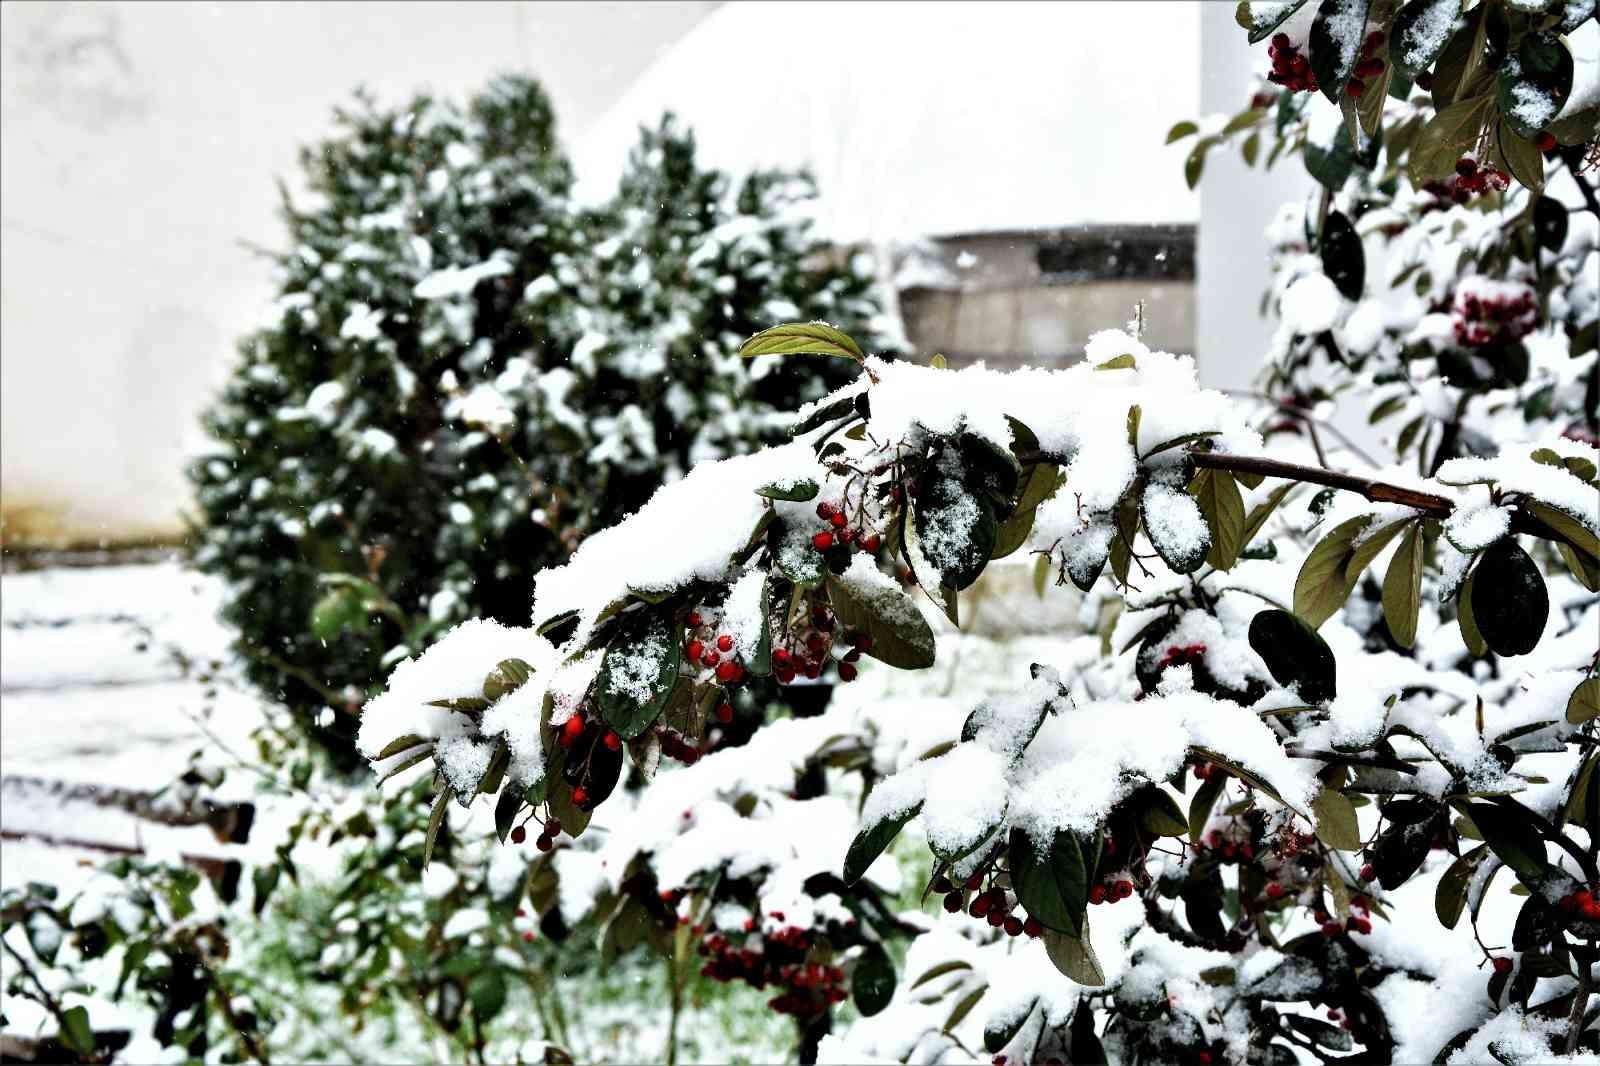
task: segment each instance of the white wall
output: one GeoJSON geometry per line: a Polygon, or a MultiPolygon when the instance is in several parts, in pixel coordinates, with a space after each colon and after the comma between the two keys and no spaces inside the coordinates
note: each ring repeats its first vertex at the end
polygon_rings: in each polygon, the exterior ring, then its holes
{"type": "MultiPolygon", "coordinates": [[[[1197,358],[1203,383],[1217,387],[1244,388],[1253,380],[1272,327],[1257,311],[1269,277],[1263,232],[1282,203],[1313,194],[1314,185],[1297,156],[1287,158],[1270,171],[1247,167],[1235,149],[1218,149],[1209,154],[1200,184],[1201,210],[1197,247],[1197,358]]],[[[1265,70],[1265,46],[1251,46],[1235,21],[1233,3],[1201,2],[1201,113],[1235,113],[1247,106],[1256,71],[1265,70]]],[[[1171,166],[1180,167],[1192,138],[1173,148],[1171,166]]]]}
{"type": "Polygon", "coordinates": [[[254,323],[269,293],[266,267],[245,245],[273,246],[281,240],[274,181],[293,172],[295,148],[326,131],[330,109],[360,83],[391,101],[422,87],[460,97],[503,69],[535,72],[550,91],[569,141],[603,112],[653,57],[717,5],[712,2],[622,3],[18,3],[0,3],[0,233],[0,483],[5,539],[12,544],[34,532],[81,540],[173,533],[187,497],[180,466],[199,411],[232,355],[233,339],[254,323]]]}

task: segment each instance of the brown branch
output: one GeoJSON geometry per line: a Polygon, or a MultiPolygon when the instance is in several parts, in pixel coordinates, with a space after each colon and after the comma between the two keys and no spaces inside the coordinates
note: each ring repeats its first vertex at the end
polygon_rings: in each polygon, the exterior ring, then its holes
{"type": "Polygon", "coordinates": [[[1413,508],[1431,517],[1444,518],[1451,514],[1454,504],[1448,498],[1335,470],[1285,462],[1264,457],[1235,455],[1230,453],[1197,451],[1190,454],[1198,468],[1223,470],[1236,473],[1249,473],[1316,484],[1359,493],[1371,502],[1397,504],[1413,508]]]}

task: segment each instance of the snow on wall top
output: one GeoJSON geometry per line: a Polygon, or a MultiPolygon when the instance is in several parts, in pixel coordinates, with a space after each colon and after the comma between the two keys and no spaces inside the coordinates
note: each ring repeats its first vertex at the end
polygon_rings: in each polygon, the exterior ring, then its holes
{"type": "Polygon", "coordinates": [[[695,132],[703,162],[740,174],[757,167],[810,167],[823,194],[816,216],[822,236],[845,242],[1093,223],[1195,222],[1199,205],[1163,141],[1172,123],[1199,113],[1199,5],[1178,3],[940,4],[909,9],[893,3],[817,4],[735,2],[711,14],[647,71],[574,148],[580,200],[601,201],[612,192],[641,125],[654,125],[665,110],[675,111],[695,132]]]}

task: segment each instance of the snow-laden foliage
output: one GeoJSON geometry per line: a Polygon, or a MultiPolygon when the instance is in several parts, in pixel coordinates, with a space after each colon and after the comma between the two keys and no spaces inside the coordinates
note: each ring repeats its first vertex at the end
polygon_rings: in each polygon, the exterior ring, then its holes
{"type": "Polygon", "coordinates": [[[864,331],[876,315],[868,278],[812,238],[805,208],[815,192],[802,176],[761,171],[738,183],[696,164],[693,137],[671,119],[641,134],[615,198],[596,210],[579,210],[567,200],[571,177],[543,91],[531,80],[501,79],[463,108],[426,96],[391,110],[363,97],[339,115],[339,133],[302,153],[307,196],[284,200],[287,241],[276,256],[279,296],[265,325],[242,343],[238,365],[206,420],[212,446],[191,467],[203,521],[195,530],[195,561],[231,584],[227,611],[258,687],[295,708],[313,737],[348,762],[353,714],[388,667],[458,621],[478,615],[525,625],[532,574],[565,558],[587,532],[610,525],[701,459],[739,453],[781,437],[781,414],[848,378],[842,365],[820,378],[772,358],[751,364],[735,354],[742,339],[775,319],[819,314],[864,331]]]}

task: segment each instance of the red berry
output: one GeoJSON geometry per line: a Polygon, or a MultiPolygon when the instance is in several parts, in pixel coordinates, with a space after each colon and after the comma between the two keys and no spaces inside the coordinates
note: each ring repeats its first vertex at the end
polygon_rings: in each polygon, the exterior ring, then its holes
{"type": "Polygon", "coordinates": [[[703,616],[697,611],[691,611],[687,617],[687,623],[692,628],[700,628],[703,624],[703,616]]]}
{"type": "Polygon", "coordinates": [[[1117,883],[1118,898],[1127,898],[1134,894],[1134,884],[1129,880],[1122,880],[1117,883]]]}
{"type": "Polygon", "coordinates": [[[1321,930],[1323,936],[1330,939],[1338,937],[1343,929],[1335,922],[1329,922],[1322,925],[1321,930]]]}
{"type": "Polygon", "coordinates": [[[612,731],[608,731],[603,737],[602,742],[607,749],[611,751],[616,751],[620,749],[621,743],[619,735],[612,731]]]}
{"type": "Polygon", "coordinates": [[[1023,930],[1026,935],[1033,938],[1039,937],[1042,933],[1043,926],[1036,918],[1030,917],[1023,922],[1023,930]]]}
{"type": "Polygon", "coordinates": [[[544,827],[546,834],[553,837],[559,835],[563,829],[559,819],[553,817],[546,820],[544,827]]]}
{"type": "Polygon", "coordinates": [[[1556,138],[1547,131],[1542,131],[1535,137],[1534,142],[1536,148],[1542,152],[1548,152],[1555,148],[1557,144],[1556,138]]]}
{"type": "Polygon", "coordinates": [[[1004,913],[998,909],[991,908],[987,914],[986,919],[989,925],[996,928],[1000,927],[1004,924],[1006,917],[1004,913]]]}
{"type": "Polygon", "coordinates": [[[865,551],[874,552],[878,551],[881,544],[881,538],[879,534],[875,533],[864,537],[860,541],[860,545],[865,551]]]}
{"type": "Polygon", "coordinates": [[[857,677],[858,673],[857,667],[853,664],[849,662],[841,662],[838,666],[838,674],[841,680],[845,682],[853,681],[857,677]]]}
{"type": "Polygon", "coordinates": [[[692,662],[699,660],[705,651],[704,643],[698,640],[691,640],[685,647],[685,656],[692,662]]]}
{"type": "Polygon", "coordinates": [[[1497,974],[1509,974],[1513,968],[1513,962],[1510,958],[1504,957],[1496,957],[1493,961],[1492,965],[1494,970],[1497,974]]]}
{"type": "Polygon", "coordinates": [[[1291,41],[1287,34],[1281,32],[1274,35],[1271,41],[1272,46],[1282,50],[1290,46],[1291,41]]]}
{"type": "Polygon", "coordinates": [[[989,912],[992,906],[992,901],[986,894],[975,897],[972,902],[969,909],[970,914],[975,917],[983,917],[989,912]]]}
{"type": "Polygon", "coordinates": [[[527,834],[526,830],[523,826],[519,825],[511,829],[510,838],[514,844],[520,844],[524,842],[527,834]]]}
{"type": "Polygon", "coordinates": [[[1362,866],[1359,872],[1360,879],[1364,882],[1369,882],[1373,880],[1375,876],[1375,871],[1374,867],[1370,862],[1362,866]]]}
{"type": "Polygon", "coordinates": [[[573,789],[572,798],[574,804],[581,808],[588,802],[588,794],[586,788],[582,786],[578,786],[573,789]]]}
{"type": "Polygon", "coordinates": [[[531,930],[523,933],[522,937],[524,941],[530,943],[534,941],[535,937],[535,933],[531,930]]]}
{"type": "Polygon", "coordinates": [[[953,891],[946,894],[943,900],[943,906],[946,911],[952,913],[958,912],[962,909],[963,901],[961,892],[953,891]]]}
{"type": "Polygon", "coordinates": [[[1090,888],[1088,895],[1088,903],[1096,905],[1103,903],[1106,897],[1106,891],[1104,885],[1096,884],[1090,888]]]}
{"type": "Polygon", "coordinates": [[[716,717],[719,722],[725,724],[729,723],[733,720],[734,712],[730,703],[724,702],[718,706],[716,713],[716,717]]]}
{"type": "Polygon", "coordinates": [[[1274,882],[1268,884],[1265,891],[1269,899],[1276,900],[1281,899],[1285,894],[1285,890],[1282,885],[1274,882]]]}
{"type": "Polygon", "coordinates": [[[536,846],[540,852],[549,852],[553,847],[554,842],[550,836],[541,834],[536,840],[536,846]]]}
{"type": "Polygon", "coordinates": [[[1415,83],[1418,88],[1424,91],[1430,91],[1433,86],[1434,80],[1432,73],[1427,71],[1422,71],[1417,74],[1415,78],[1415,83]]]}
{"type": "Polygon", "coordinates": [[[1366,87],[1364,82],[1356,78],[1352,78],[1345,84],[1345,93],[1352,97],[1360,97],[1364,92],[1366,87]]]}
{"type": "Polygon", "coordinates": [[[833,534],[829,531],[823,531],[814,535],[812,542],[815,548],[820,551],[826,551],[832,548],[834,540],[833,534]]]}
{"type": "Polygon", "coordinates": [[[1478,167],[1476,162],[1471,156],[1462,156],[1455,165],[1455,172],[1462,177],[1470,176],[1477,172],[1478,167]]]}
{"type": "Polygon", "coordinates": [[[1196,1054],[1196,1062],[1201,1066],[1210,1066],[1213,1060],[1213,1057],[1210,1052],[1202,1050],[1196,1054]]]}
{"type": "Polygon", "coordinates": [[[823,501],[816,504],[816,513],[819,518],[825,520],[831,520],[832,516],[837,512],[837,508],[829,502],[823,501]]]}
{"type": "Polygon", "coordinates": [[[780,648],[773,651],[772,659],[775,666],[785,666],[791,661],[791,655],[787,650],[780,648]]]}
{"type": "Polygon", "coordinates": [[[732,636],[728,634],[722,634],[717,637],[716,644],[718,650],[725,653],[732,651],[734,643],[732,636]]]}
{"type": "Polygon", "coordinates": [[[983,883],[983,874],[980,872],[976,872],[968,878],[964,886],[969,890],[975,891],[981,888],[983,883]]]}
{"type": "Polygon", "coordinates": [[[1022,934],[1024,925],[1023,921],[1015,916],[1011,916],[1004,919],[1004,930],[1008,936],[1015,937],[1022,934]]]}
{"type": "Polygon", "coordinates": [[[716,677],[719,682],[727,683],[732,681],[738,676],[739,668],[736,663],[727,660],[716,667],[716,677]]]}

